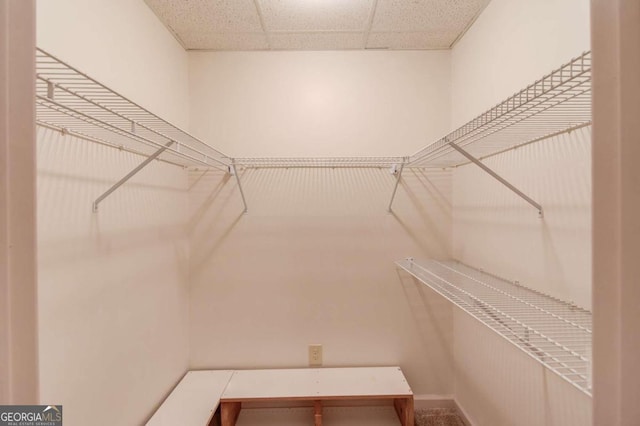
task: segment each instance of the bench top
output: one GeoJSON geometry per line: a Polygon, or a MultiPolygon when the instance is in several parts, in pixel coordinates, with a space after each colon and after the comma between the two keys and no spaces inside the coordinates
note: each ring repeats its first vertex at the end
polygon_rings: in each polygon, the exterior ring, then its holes
{"type": "Polygon", "coordinates": [[[236,370],[227,387],[221,397],[222,402],[227,401],[313,399],[346,399],[400,397],[413,395],[412,391],[399,367],[359,367],[355,368],[280,369],[266,370],[236,370]]]}
{"type": "Polygon", "coordinates": [[[219,404],[220,397],[232,376],[234,371],[226,370],[217,370],[213,371],[189,371],[180,382],[148,422],[147,426],[206,425],[209,423],[219,404]]]}

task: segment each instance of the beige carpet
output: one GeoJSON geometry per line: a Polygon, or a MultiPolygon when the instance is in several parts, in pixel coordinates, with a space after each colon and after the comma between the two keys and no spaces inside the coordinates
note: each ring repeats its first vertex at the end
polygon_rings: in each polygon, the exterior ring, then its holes
{"type": "Polygon", "coordinates": [[[466,426],[454,409],[443,409],[439,408],[437,409],[419,409],[415,411],[415,426],[466,426]]]}

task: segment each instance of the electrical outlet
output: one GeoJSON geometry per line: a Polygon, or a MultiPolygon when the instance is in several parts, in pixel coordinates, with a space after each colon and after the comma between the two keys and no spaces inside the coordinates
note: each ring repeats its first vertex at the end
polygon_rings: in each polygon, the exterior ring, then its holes
{"type": "Polygon", "coordinates": [[[308,346],[309,367],[318,367],[322,366],[322,353],[323,353],[321,344],[312,344],[308,346]]]}

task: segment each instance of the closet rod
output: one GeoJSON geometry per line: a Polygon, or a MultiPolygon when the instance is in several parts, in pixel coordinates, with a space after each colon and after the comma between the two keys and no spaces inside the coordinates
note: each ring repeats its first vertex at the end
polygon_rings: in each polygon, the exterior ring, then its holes
{"type": "MultiPolygon", "coordinates": [[[[103,140],[78,133],[71,130],[52,125],[38,120],[36,120],[37,126],[58,132],[63,136],[67,135],[110,148],[141,156],[146,158],[149,155],[140,151],[111,143],[103,140]]],[[[167,159],[158,158],[157,161],[165,163],[177,167],[184,168],[183,165],[167,159]]],[[[206,165],[208,167],[204,162],[202,165],[206,165]]]]}
{"type": "MultiPolygon", "coordinates": [[[[97,108],[102,114],[98,114],[96,110],[92,110],[92,116],[96,117],[108,115],[113,115],[127,121],[130,125],[130,133],[136,133],[141,130],[145,130],[166,140],[173,140],[170,136],[148,125],[143,121],[135,121],[131,118],[109,108],[81,94],[71,90],[61,85],[56,85],[50,80],[44,78],[38,75],[37,79],[47,83],[47,94],[46,99],[54,101],[57,91],[62,91],[71,96],[77,98],[83,102],[80,103],[66,100],[64,107],[73,110],[80,105],[87,103],[97,108]]],[[[211,160],[223,166],[228,166],[225,162],[221,161],[214,157],[208,156],[211,160]]],[[[202,156],[207,155],[200,150],[188,146],[190,151],[197,153],[202,156]]],[[[225,155],[214,149],[212,150],[223,156],[225,155]]]]}
{"type": "MultiPolygon", "coordinates": [[[[162,148],[163,144],[128,130],[123,129],[112,124],[82,112],[74,110],[54,100],[36,94],[36,103],[39,107],[37,121],[41,122],[64,129],[74,130],[78,133],[82,134],[89,133],[94,133],[102,135],[108,135],[96,139],[109,139],[109,134],[112,137],[117,136],[126,140],[158,148],[162,148]]],[[[226,166],[218,160],[208,156],[198,151],[189,149],[202,156],[201,160],[187,153],[181,152],[177,149],[169,148],[168,151],[175,155],[191,162],[195,162],[210,167],[224,168],[226,171],[226,166]],[[211,160],[218,164],[210,164],[205,161],[211,160]]],[[[177,147],[180,148],[180,144],[176,143],[177,147]]],[[[90,138],[96,137],[88,134],[90,138]]]]}

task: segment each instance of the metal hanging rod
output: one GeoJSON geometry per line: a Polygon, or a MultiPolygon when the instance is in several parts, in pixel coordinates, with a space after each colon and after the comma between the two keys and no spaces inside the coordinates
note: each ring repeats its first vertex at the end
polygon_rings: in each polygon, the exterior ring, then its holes
{"type": "Polygon", "coordinates": [[[246,168],[359,168],[388,168],[392,166],[401,164],[405,161],[403,157],[299,157],[276,157],[272,158],[266,157],[261,158],[235,158],[235,164],[246,168]]]}
{"type": "MultiPolygon", "coordinates": [[[[87,141],[106,146],[110,148],[117,149],[121,151],[128,152],[140,156],[146,157],[149,155],[141,151],[125,147],[121,145],[116,145],[110,142],[89,137],[85,135],[75,132],[71,130],[65,129],[44,123],[45,122],[38,121],[37,124],[38,126],[68,135],[72,136],[79,139],[87,140],[87,141]]],[[[171,161],[167,159],[156,159],[157,161],[166,163],[174,166],[183,167],[182,165],[171,161]]]]}
{"type": "MultiPolygon", "coordinates": [[[[41,125],[52,128],[56,128],[65,133],[72,133],[91,140],[97,140],[111,146],[126,148],[130,150],[134,150],[143,154],[148,147],[161,148],[168,142],[176,142],[167,140],[163,144],[127,130],[122,129],[99,119],[76,110],[72,110],[57,102],[37,95],[36,104],[38,115],[37,123],[41,125]]],[[[181,159],[188,164],[192,163],[209,167],[221,167],[218,161],[214,160],[202,153],[196,151],[197,157],[193,153],[181,152],[179,147],[166,150],[175,157],[181,159]]],[[[174,158],[173,164],[177,163],[174,158]]]]}
{"type": "Polygon", "coordinates": [[[592,313],[574,305],[454,261],[443,261],[429,260],[417,262],[410,258],[395,263],[401,268],[517,347],[538,362],[586,394],[591,396],[592,313]]]}
{"type": "Polygon", "coordinates": [[[464,164],[469,161],[449,144],[452,143],[468,152],[475,158],[483,158],[519,146],[591,124],[591,52],[585,53],[542,78],[441,139],[413,154],[409,159],[408,167],[450,167],[464,164]]]}

